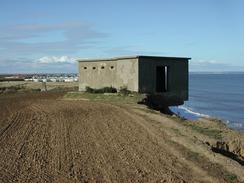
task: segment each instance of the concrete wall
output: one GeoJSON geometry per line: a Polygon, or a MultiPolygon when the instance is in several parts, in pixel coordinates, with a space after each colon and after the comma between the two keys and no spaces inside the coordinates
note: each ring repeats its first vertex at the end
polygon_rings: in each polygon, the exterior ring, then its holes
{"type": "Polygon", "coordinates": [[[127,87],[128,90],[139,92],[139,87],[138,85],[139,81],[138,62],[138,58],[132,58],[130,59],[126,59],[118,60],[117,63],[117,79],[115,87],[119,88],[120,87],[127,87]]]}
{"type": "Polygon", "coordinates": [[[97,60],[91,61],[80,61],[79,64],[79,89],[80,91],[84,91],[87,85],[88,86],[92,88],[100,88],[110,86],[120,89],[122,87],[127,87],[129,90],[134,91],[138,91],[138,59],[136,58],[129,58],[131,59],[126,59],[95,61],[97,60]],[[103,69],[101,68],[104,67],[103,69]]]}
{"type": "Polygon", "coordinates": [[[168,90],[167,92],[159,93],[158,94],[169,98],[174,98],[179,99],[179,103],[181,103],[185,100],[188,100],[188,59],[164,58],[156,58],[144,57],[140,57],[139,60],[139,92],[144,93],[148,93],[157,94],[156,92],[156,67],[159,66],[168,66],[169,68],[168,81],[168,90]]]}

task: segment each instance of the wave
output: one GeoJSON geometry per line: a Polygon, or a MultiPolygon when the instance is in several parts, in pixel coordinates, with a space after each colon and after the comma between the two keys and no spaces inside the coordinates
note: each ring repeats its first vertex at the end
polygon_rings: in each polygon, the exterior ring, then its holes
{"type": "Polygon", "coordinates": [[[209,118],[210,116],[205,114],[199,113],[192,110],[192,109],[185,106],[179,106],[175,107],[170,107],[171,111],[179,116],[180,116],[184,118],[191,120],[195,120],[201,117],[209,118]]]}
{"type": "MultiPolygon", "coordinates": [[[[194,112],[193,109],[190,108],[185,106],[178,106],[176,107],[170,107],[171,111],[180,116],[189,120],[196,120],[202,117],[209,118],[211,118],[212,117],[206,114],[203,114],[198,112],[194,112]]],[[[230,127],[239,131],[244,131],[244,125],[243,123],[235,122],[227,120],[223,120],[222,118],[223,123],[225,123],[230,127]]]]}
{"type": "Polygon", "coordinates": [[[199,117],[203,117],[210,118],[210,116],[206,114],[204,114],[192,111],[192,110],[193,109],[182,106],[179,106],[178,108],[184,110],[189,113],[195,115],[199,117]]]}
{"type": "Polygon", "coordinates": [[[226,124],[232,128],[236,129],[240,131],[244,131],[244,124],[242,123],[236,122],[232,122],[228,120],[227,119],[226,124]]]}

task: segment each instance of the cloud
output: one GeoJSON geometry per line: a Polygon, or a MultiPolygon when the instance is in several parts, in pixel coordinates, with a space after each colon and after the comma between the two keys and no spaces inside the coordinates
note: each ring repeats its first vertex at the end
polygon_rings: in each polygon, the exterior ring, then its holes
{"type": "Polygon", "coordinates": [[[58,63],[65,63],[72,64],[76,63],[77,58],[75,58],[67,56],[44,56],[46,57],[42,57],[36,61],[38,61],[38,63],[43,64],[58,63]]]}
{"type": "Polygon", "coordinates": [[[215,60],[192,60],[191,63],[193,65],[206,65],[219,63],[215,60]]]}
{"type": "Polygon", "coordinates": [[[1,66],[0,69],[0,73],[77,73],[78,71],[77,63],[73,57],[65,56],[46,56],[36,60],[34,59],[26,58],[22,57],[14,59],[0,59],[1,66]]]}
{"type": "Polygon", "coordinates": [[[67,55],[76,55],[86,50],[97,49],[100,42],[108,37],[108,34],[96,29],[92,24],[77,22],[63,22],[65,23],[43,24],[24,24],[0,26],[0,56],[1,54],[0,63],[0,72],[51,72],[49,71],[58,72],[77,72],[76,65],[74,57],[64,56],[67,55]]]}
{"type": "Polygon", "coordinates": [[[149,51],[141,48],[143,47],[139,45],[132,45],[130,46],[120,46],[109,48],[104,48],[104,53],[108,55],[109,56],[122,56],[127,55],[125,56],[132,55],[160,55],[167,54],[164,52],[153,51],[149,51]]]}
{"type": "Polygon", "coordinates": [[[26,56],[31,55],[52,55],[73,54],[83,49],[86,49],[97,46],[100,40],[106,38],[108,35],[95,29],[91,24],[83,23],[74,23],[47,24],[23,24],[8,26],[0,26],[0,52],[1,56],[6,58],[10,58],[14,55],[22,55],[26,56]]]}
{"type": "Polygon", "coordinates": [[[189,64],[190,70],[190,71],[199,72],[197,71],[204,72],[216,72],[233,71],[244,71],[244,66],[238,66],[230,64],[232,62],[227,63],[219,62],[221,61],[211,60],[190,60],[189,64]]]}

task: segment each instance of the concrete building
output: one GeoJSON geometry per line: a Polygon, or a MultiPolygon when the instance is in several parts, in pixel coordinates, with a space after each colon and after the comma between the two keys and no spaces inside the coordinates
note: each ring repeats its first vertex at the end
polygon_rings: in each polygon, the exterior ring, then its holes
{"type": "Polygon", "coordinates": [[[144,56],[131,56],[127,57],[120,57],[104,59],[100,59],[78,60],[79,64],[79,90],[84,91],[87,86],[94,88],[99,88],[111,86],[117,88],[118,90],[123,87],[125,87],[129,90],[141,93],[153,94],[159,96],[170,99],[171,103],[168,105],[182,104],[186,100],[188,100],[188,60],[191,58],[172,57],[144,56]]]}

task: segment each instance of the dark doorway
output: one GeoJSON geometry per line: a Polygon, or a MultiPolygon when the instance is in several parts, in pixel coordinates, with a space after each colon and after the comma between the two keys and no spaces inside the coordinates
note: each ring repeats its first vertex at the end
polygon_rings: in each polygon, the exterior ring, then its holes
{"type": "Polygon", "coordinates": [[[166,66],[157,66],[156,69],[156,92],[164,92],[168,91],[168,67],[166,66]]]}

